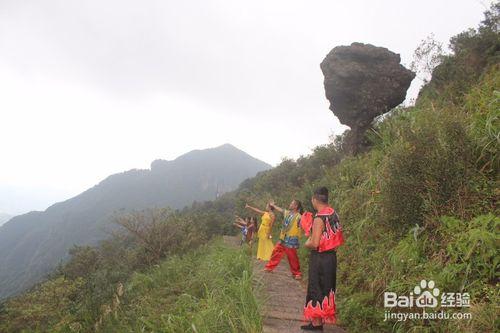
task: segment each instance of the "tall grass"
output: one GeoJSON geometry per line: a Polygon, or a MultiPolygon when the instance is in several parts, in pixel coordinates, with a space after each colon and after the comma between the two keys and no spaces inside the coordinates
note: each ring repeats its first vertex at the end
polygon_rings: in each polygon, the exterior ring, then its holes
{"type": "Polygon", "coordinates": [[[185,255],[171,257],[147,273],[136,273],[126,287],[122,302],[115,316],[111,316],[102,328],[103,332],[210,332],[261,332],[262,326],[258,303],[253,293],[250,257],[243,249],[232,249],[218,240],[185,255]]]}

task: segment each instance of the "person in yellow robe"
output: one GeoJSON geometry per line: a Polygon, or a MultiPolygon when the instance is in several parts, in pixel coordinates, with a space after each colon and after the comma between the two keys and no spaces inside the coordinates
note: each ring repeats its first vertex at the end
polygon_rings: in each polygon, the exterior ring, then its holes
{"type": "Polygon", "coordinates": [[[261,215],[261,223],[258,229],[257,236],[258,240],[257,257],[258,260],[268,261],[271,257],[272,252],[274,247],[272,240],[272,228],[275,218],[274,212],[274,208],[268,203],[266,206],[266,210],[264,211],[246,204],[245,208],[249,209],[261,215]]]}

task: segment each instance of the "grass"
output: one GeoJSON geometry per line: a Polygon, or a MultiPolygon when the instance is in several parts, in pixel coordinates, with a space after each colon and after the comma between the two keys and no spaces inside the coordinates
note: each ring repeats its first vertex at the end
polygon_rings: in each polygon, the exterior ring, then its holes
{"type": "Polygon", "coordinates": [[[252,284],[252,272],[250,258],[244,248],[234,249],[217,240],[183,256],[173,256],[145,274],[136,273],[125,288],[124,296],[115,316],[112,313],[102,328],[102,332],[195,332],[200,333],[207,332],[261,332],[262,326],[258,302],[254,296],[252,284]]]}

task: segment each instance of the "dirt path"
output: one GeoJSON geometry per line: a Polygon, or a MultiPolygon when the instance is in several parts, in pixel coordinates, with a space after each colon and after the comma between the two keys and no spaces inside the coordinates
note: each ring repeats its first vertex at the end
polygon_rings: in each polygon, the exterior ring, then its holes
{"type": "MultiPolygon", "coordinates": [[[[279,266],[271,273],[263,271],[264,263],[254,260],[254,275],[260,291],[259,298],[265,301],[262,314],[263,320],[263,333],[306,333],[299,326],[303,324],[302,311],[305,299],[306,289],[303,283],[293,279],[289,270],[287,259],[284,257],[279,266]]],[[[338,326],[325,325],[324,332],[337,333],[347,333],[338,326]]]]}

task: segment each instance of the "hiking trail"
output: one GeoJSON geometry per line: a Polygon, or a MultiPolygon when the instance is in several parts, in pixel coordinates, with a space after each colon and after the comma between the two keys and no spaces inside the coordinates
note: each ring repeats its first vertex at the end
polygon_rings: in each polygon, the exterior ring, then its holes
{"type": "MultiPolygon", "coordinates": [[[[254,281],[258,288],[258,298],[263,301],[262,311],[261,315],[263,319],[263,333],[306,333],[299,327],[304,324],[302,313],[305,300],[306,290],[306,286],[304,282],[293,279],[290,273],[287,260],[286,255],[273,272],[269,273],[263,270],[265,263],[253,258],[253,267],[254,281]]],[[[345,333],[347,332],[338,326],[325,325],[323,332],[334,333],[345,333]]],[[[238,237],[231,237],[225,236],[224,239],[227,244],[235,246],[240,243],[238,237]]]]}

